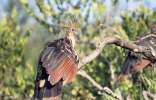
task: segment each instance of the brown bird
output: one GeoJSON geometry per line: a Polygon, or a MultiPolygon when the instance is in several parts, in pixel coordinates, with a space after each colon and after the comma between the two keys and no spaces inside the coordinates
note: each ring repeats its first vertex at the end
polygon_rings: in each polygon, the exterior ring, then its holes
{"type": "Polygon", "coordinates": [[[41,53],[39,59],[37,69],[37,74],[35,84],[34,97],[32,98],[39,100],[47,99],[50,100],[56,100],[60,99],[61,91],[62,86],[67,84],[71,82],[72,80],[76,75],[78,70],[78,57],[74,49],[75,41],[75,37],[77,30],[78,22],[76,18],[76,17],[70,14],[64,14],[62,20],[60,23],[60,27],[64,28],[64,31],[66,35],[65,37],[54,41],[55,42],[51,42],[47,43],[45,47],[41,53]]]}
{"type": "Polygon", "coordinates": [[[151,25],[151,29],[150,34],[146,35],[147,36],[142,37],[134,43],[141,46],[143,46],[148,47],[152,52],[153,57],[152,55],[152,57],[148,57],[139,53],[136,53],[132,51],[129,51],[127,56],[124,62],[123,66],[121,70],[121,73],[118,78],[120,80],[126,80],[128,77],[128,75],[134,73],[132,72],[137,72],[142,70],[149,65],[151,65],[151,64],[156,62],[156,22],[151,25]]]}

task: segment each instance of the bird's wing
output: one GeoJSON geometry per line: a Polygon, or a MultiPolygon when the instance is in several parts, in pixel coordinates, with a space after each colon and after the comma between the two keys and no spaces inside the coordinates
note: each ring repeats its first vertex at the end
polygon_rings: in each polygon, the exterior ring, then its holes
{"type": "Polygon", "coordinates": [[[59,80],[63,79],[63,84],[69,83],[73,78],[75,76],[78,69],[77,64],[75,61],[75,58],[73,57],[73,53],[71,53],[72,51],[64,49],[65,50],[61,50],[61,49],[56,47],[50,46],[51,47],[46,47],[42,53],[41,59],[42,65],[46,70],[46,71],[49,76],[49,80],[52,85],[56,84],[59,80]]]}

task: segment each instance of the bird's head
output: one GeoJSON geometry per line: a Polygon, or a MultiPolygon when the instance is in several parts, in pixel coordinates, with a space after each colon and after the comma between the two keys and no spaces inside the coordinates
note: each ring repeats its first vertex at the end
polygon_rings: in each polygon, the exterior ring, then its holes
{"type": "Polygon", "coordinates": [[[151,33],[156,35],[156,21],[153,23],[152,23],[150,27],[151,27],[151,33]]]}
{"type": "Polygon", "coordinates": [[[74,44],[75,42],[75,37],[78,37],[79,35],[79,30],[80,24],[78,19],[77,16],[76,16],[72,14],[67,13],[63,15],[62,16],[60,19],[60,25],[63,29],[64,28],[65,33],[67,38],[69,38],[74,44]]]}

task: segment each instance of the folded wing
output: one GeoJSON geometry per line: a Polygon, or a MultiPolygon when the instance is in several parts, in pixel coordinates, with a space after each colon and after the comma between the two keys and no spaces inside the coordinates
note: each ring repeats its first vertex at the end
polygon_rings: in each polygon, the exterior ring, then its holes
{"type": "Polygon", "coordinates": [[[68,49],[70,48],[58,48],[54,46],[49,46],[51,47],[46,47],[42,54],[41,59],[42,65],[46,70],[46,71],[49,76],[49,80],[52,85],[56,84],[56,83],[62,79],[63,80],[63,84],[67,84],[67,83],[71,82],[71,81],[76,74],[78,70],[77,63],[75,62],[76,58],[75,60],[75,54],[74,56],[72,50],[68,49]]]}

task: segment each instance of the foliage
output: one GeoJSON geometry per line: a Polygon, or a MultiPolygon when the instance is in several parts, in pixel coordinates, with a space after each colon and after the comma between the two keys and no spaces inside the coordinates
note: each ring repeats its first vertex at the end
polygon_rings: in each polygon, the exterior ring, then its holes
{"type": "Polygon", "coordinates": [[[25,46],[28,40],[29,34],[29,32],[23,32],[21,27],[18,23],[16,18],[18,13],[17,14],[16,8],[13,8],[13,9],[10,14],[11,15],[5,16],[1,19],[0,28],[0,81],[1,79],[0,84],[1,88],[0,95],[4,96],[5,97],[1,99],[9,99],[25,97],[31,96],[29,95],[32,94],[33,90],[34,70],[31,64],[28,64],[30,63],[26,61],[24,51],[25,53],[25,46]],[[27,73],[32,72],[29,74],[27,73]]]}
{"type": "MultiPolygon", "coordinates": [[[[83,0],[80,3],[79,0],[36,0],[37,1],[31,0],[6,0],[8,4],[5,11],[6,15],[1,18],[0,23],[0,89],[0,95],[5,97],[1,99],[23,99],[21,98],[29,99],[33,94],[34,83],[36,70],[36,65],[38,56],[44,43],[50,40],[51,41],[59,37],[60,37],[59,30],[61,29],[55,26],[59,23],[64,13],[71,13],[77,15],[81,24],[80,40],[79,40],[81,44],[77,44],[77,51],[80,56],[80,58],[87,54],[91,53],[96,47],[94,44],[98,44],[100,39],[105,36],[110,35],[118,35],[124,39],[131,40],[136,40],[139,36],[143,35],[149,31],[149,27],[151,23],[156,17],[156,11],[150,9],[142,5],[137,8],[133,11],[125,10],[118,16],[118,4],[117,0],[112,0],[112,11],[108,13],[108,9],[106,3],[103,3],[103,0],[83,0]],[[113,11],[114,16],[118,17],[110,17],[113,11]],[[68,7],[63,5],[67,5],[68,3],[68,7]]],[[[122,95],[126,99],[129,94],[132,100],[143,100],[142,91],[146,90],[156,94],[156,67],[149,67],[144,70],[143,71],[132,76],[131,80],[123,82],[116,82],[116,78],[120,72],[127,51],[119,47],[112,45],[105,48],[99,57],[90,63],[85,66],[84,70],[93,78],[99,83],[103,86],[107,86],[117,93],[122,95]],[[113,67],[113,71],[111,70],[110,63],[113,67]],[[115,78],[111,77],[114,73],[115,78]]],[[[68,86],[64,87],[62,96],[63,100],[89,100],[87,99],[107,100],[114,99],[106,95],[102,96],[98,94],[97,89],[87,80],[80,76],[77,76],[73,83],[68,86]]]]}

